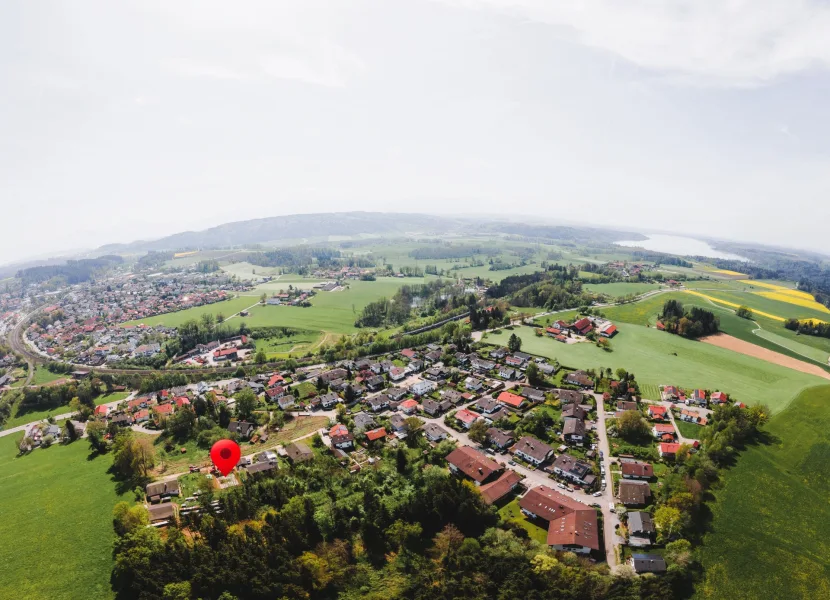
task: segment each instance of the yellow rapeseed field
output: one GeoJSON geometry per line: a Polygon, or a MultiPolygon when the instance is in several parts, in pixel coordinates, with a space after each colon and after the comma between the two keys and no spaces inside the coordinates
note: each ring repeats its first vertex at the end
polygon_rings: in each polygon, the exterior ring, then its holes
{"type": "Polygon", "coordinates": [[[198,253],[198,251],[189,251],[187,252],[182,252],[176,253],[174,254],[174,258],[180,258],[193,255],[198,253]]]}
{"type": "MultiPolygon", "coordinates": [[[[684,292],[707,299],[713,302],[736,308],[740,306],[739,304],[724,300],[692,290],[686,290],[684,292]]],[[[753,309],[753,314],[759,315],[782,322],[786,320],[786,318],[753,309]]]]}
{"type": "Polygon", "coordinates": [[[752,292],[754,293],[767,298],[796,305],[822,312],[829,313],[830,315],[830,309],[817,302],[811,297],[808,299],[798,296],[794,296],[784,292],[772,291],[766,292],[752,292]]]}
{"type": "Polygon", "coordinates": [[[722,269],[714,269],[714,272],[725,275],[733,276],[738,277],[738,276],[745,277],[746,277],[746,274],[730,270],[722,269]]]}
{"type": "Polygon", "coordinates": [[[739,280],[739,283],[766,288],[784,293],[794,297],[802,298],[806,300],[814,300],[814,297],[810,294],[806,292],[774,284],[752,280],[739,280]]]}

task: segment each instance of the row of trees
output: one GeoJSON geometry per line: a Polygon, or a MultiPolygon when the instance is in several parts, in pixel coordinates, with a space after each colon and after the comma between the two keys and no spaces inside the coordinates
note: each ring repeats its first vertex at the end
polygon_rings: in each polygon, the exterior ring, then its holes
{"type": "Polygon", "coordinates": [[[822,321],[808,319],[801,321],[797,319],[790,318],[784,322],[784,326],[788,329],[803,334],[816,336],[830,338],[830,323],[820,322],[822,321]]]}

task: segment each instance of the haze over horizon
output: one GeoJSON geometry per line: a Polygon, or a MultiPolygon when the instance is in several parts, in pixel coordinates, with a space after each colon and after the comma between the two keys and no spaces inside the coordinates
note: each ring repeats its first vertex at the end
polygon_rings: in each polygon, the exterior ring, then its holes
{"type": "Polygon", "coordinates": [[[0,242],[0,263],[68,250],[145,239],[236,221],[289,214],[354,210],[440,214],[523,214],[623,229],[650,229],[830,252],[822,226],[830,215],[830,127],[824,107],[830,105],[830,6],[820,1],[665,2],[658,13],[644,0],[624,4],[593,0],[575,5],[527,0],[372,0],[226,4],[217,2],[98,2],[9,2],[1,19],[0,190],[6,226],[0,242]]]}

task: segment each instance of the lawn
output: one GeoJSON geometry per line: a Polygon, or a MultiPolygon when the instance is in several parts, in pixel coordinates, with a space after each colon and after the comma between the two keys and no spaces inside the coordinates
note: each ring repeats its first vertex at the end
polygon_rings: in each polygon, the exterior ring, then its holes
{"type": "MultiPolygon", "coordinates": [[[[518,499],[514,499],[498,510],[499,514],[503,520],[512,522],[518,525],[527,531],[530,538],[542,544],[547,544],[547,529],[538,525],[526,517],[521,511],[518,499]]],[[[540,524],[545,521],[539,520],[540,524]]]]}
{"type": "Polygon", "coordinates": [[[546,337],[537,337],[530,327],[517,328],[515,333],[523,339],[522,350],[529,353],[558,359],[560,364],[578,368],[602,367],[623,368],[635,374],[640,384],[672,384],[684,387],[700,387],[727,392],[736,399],[751,404],[759,402],[768,404],[773,411],[780,411],[804,388],[825,383],[823,379],[700,342],[692,341],[651,328],[629,324],[622,327],[611,343],[613,352],[605,352],[591,343],[563,344],[546,337]]]}
{"type": "Polygon", "coordinates": [[[767,427],[771,443],[752,447],[741,454],[735,467],[725,473],[721,487],[716,492],[717,501],[710,505],[713,515],[711,529],[698,553],[706,569],[704,582],[697,588],[696,599],[721,600],[765,598],[830,598],[830,535],[830,449],[830,385],[804,390],[792,403],[787,410],[773,417],[767,427]]]}
{"type": "Polygon", "coordinates": [[[703,426],[693,423],[685,421],[675,417],[675,424],[681,435],[684,437],[692,439],[699,439],[703,428],[703,426]]]}
{"type": "Polygon", "coordinates": [[[68,375],[53,373],[44,367],[37,367],[30,385],[43,385],[61,379],[68,378],[68,375]]]}
{"type": "Polygon", "coordinates": [[[268,339],[259,339],[255,340],[257,350],[264,349],[270,361],[276,358],[286,358],[290,353],[301,354],[307,351],[315,345],[321,340],[321,336],[319,332],[302,330],[295,335],[287,337],[276,337],[268,339]]]}
{"type": "MultiPolygon", "coordinates": [[[[46,419],[50,416],[55,416],[71,412],[67,404],[50,409],[27,411],[23,413],[18,413],[19,403],[15,402],[11,415],[4,425],[6,429],[46,419]]],[[[99,396],[95,400],[96,405],[108,403],[126,398],[130,394],[127,392],[115,392],[111,394],[99,396]]]]}
{"type": "Polygon", "coordinates": [[[113,535],[111,510],[118,500],[114,484],[106,472],[112,462],[108,455],[89,460],[89,445],[83,440],[67,446],[56,445],[46,449],[37,449],[25,457],[16,458],[15,435],[0,438],[0,505],[4,511],[0,523],[0,561],[4,565],[0,579],[0,598],[71,600],[82,598],[95,600],[113,598],[109,584],[113,535]]]}
{"type": "Polygon", "coordinates": [[[619,282],[617,283],[597,284],[587,283],[582,286],[586,289],[591,292],[599,294],[605,294],[613,298],[624,296],[631,294],[642,294],[646,292],[660,288],[659,284],[639,283],[631,283],[619,282]]]}
{"type": "MultiPolygon", "coordinates": [[[[222,314],[226,319],[242,310],[248,309],[252,305],[258,302],[258,297],[248,296],[239,296],[223,301],[170,313],[167,313],[124,323],[124,325],[134,325],[142,323],[152,326],[159,324],[172,327],[177,327],[189,320],[197,320],[204,314],[212,314],[215,318],[216,314],[222,314]]],[[[234,319],[228,323],[238,327],[240,322],[234,319]]]]}

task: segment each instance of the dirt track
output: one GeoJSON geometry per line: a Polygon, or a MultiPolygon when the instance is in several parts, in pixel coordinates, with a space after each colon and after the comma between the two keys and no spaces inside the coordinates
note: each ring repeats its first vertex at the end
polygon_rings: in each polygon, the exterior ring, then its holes
{"type": "Polygon", "coordinates": [[[701,341],[737,352],[798,371],[818,376],[823,378],[830,379],[830,374],[818,366],[793,358],[722,333],[715,335],[701,338],[701,341]]]}

